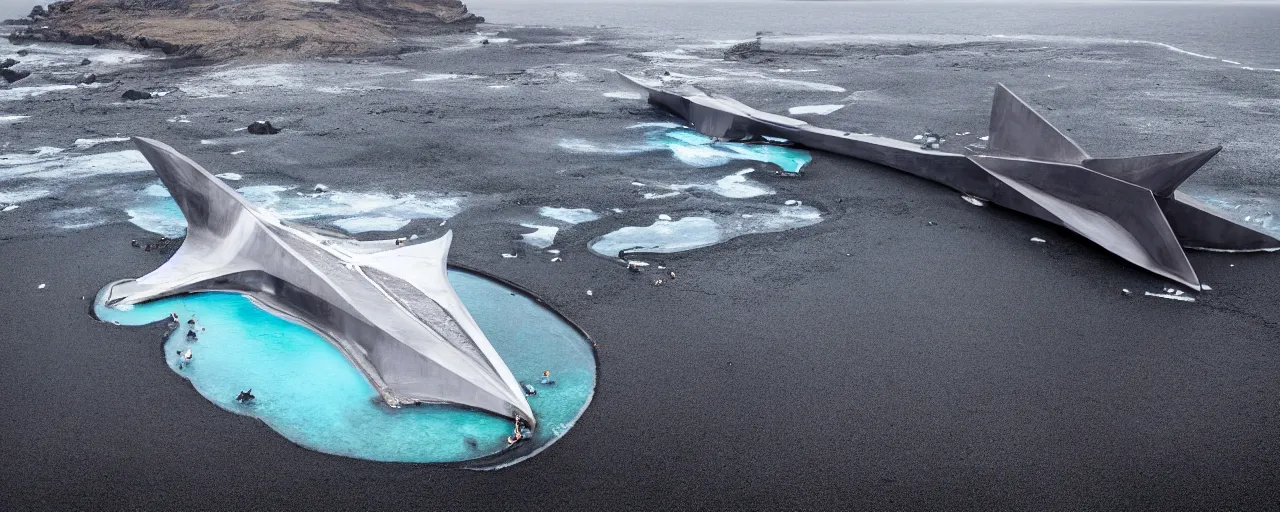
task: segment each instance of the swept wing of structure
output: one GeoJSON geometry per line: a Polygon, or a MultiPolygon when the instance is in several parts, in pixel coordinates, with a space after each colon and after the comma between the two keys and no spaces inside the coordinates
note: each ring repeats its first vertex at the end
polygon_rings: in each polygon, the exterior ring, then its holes
{"type": "Polygon", "coordinates": [[[150,139],[133,139],[158,174],[188,221],[187,235],[178,251],[158,269],[136,280],[117,282],[107,291],[106,304],[113,306],[129,305],[178,294],[206,290],[231,290],[246,293],[264,305],[302,322],[329,338],[366,376],[389,404],[448,403],[476,408],[509,417],[520,416],[532,424],[535,420],[521,387],[455,293],[447,278],[446,260],[452,237],[451,232],[434,241],[401,247],[393,241],[362,242],[281,221],[274,214],[251,205],[243,197],[193,161],[168,146],[150,139]]]}
{"type": "Polygon", "coordinates": [[[691,87],[672,89],[619,73],[626,82],[648,93],[648,101],[681,116],[703,135],[731,140],[752,140],[766,136],[784,138],[800,145],[865,160],[944,184],[961,192],[1066,227],[1131,263],[1200,291],[1200,282],[1182,247],[1229,251],[1270,251],[1280,249],[1280,240],[1221,216],[1203,204],[1175,189],[1219,151],[1221,146],[1196,151],[1125,158],[1093,158],[1001,84],[997,86],[992,107],[988,148],[980,154],[964,155],[938,151],[894,139],[817,127],[796,119],[759,111],[725,96],[707,94],[691,87]]]}

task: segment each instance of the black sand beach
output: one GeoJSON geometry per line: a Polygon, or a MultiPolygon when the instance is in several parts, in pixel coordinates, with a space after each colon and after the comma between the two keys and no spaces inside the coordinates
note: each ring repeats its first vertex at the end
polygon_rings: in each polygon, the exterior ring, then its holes
{"type": "MultiPolygon", "coordinates": [[[[995,207],[972,207],[949,189],[872,165],[816,152],[802,179],[753,177],[778,191],[767,202],[795,199],[822,210],[823,222],[799,230],[746,236],[696,251],[643,258],[675,269],[678,279],[653,287],[656,270],[637,275],[586,250],[589,240],[625,225],[648,225],[658,213],[735,212],[735,202],[696,193],[665,200],[641,200],[631,182],[720,177],[756,163],[688,170],[666,154],[574,154],[556,145],[564,137],[633,144],[632,123],[675,120],[643,103],[601,96],[619,89],[607,69],[637,72],[682,63],[638,54],[673,49],[674,43],[607,28],[538,32],[495,24],[481,29],[552,42],[459,48],[466,39],[429,40],[436,49],[373,62],[316,61],[259,71],[147,63],[111,72],[122,88],[52,93],[0,107],[32,118],[0,129],[9,152],[122,133],[164,140],[215,172],[245,173],[245,183],[330,184],[335,190],[440,191],[467,196],[467,207],[444,226],[417,220],[395,235],[456,233],[451,260],[510,280],[538,293],[599,342],[600,378],[594,402],[565,438],[530,460],[497,472],[376,463],[320,454],[293,445],[262,423],[220,410],[165,365],[160,349],[162,329],[112,326],[92,319],[87,298],[111,280],[145,274],[168,256],[130,247],[129,240],[156,240],[117,211],[96,228],[50,229],[43,215],[91,200],[81,190],[30,201],[0,219],[0,509],[1049,509],[1273,509],[1280,503],[1280,254],[1189,253],[1201,278],[1213,287],[1190,303],[1142,296],[1171,285],[1058,228],[995,207]],[[625,211],[560,231],[561,263],[519,243],[518,217],[546,205],[625,211]],[[227,71],[250,93],[201,100],[186,90],[148,101],[113,106],[125,88],[216,82],[204,74],[227,71]],[[261,117],[276,120],[286,131],[269,137],[231,131],[261,117]],[[329,84],[388,87],[322,95],[312,87],[329,84]],[[428,72],[476,76],[462,80],[411,83],[428,72]]],[[[866,93],[835,114],[805,118],[819,124],[907,139],[926,128],[955,133],[952,152],[984,135],[992,85],[1003,81],[1097,155],[1128,155],[1227,146],[1188,186],[1274,197],[1280,185],[1275,144],[1280,77],[1145,44],[989,39],[906,42],[774,43],[772,52],[733,68],[779,76],[773,69],[819,69],[795,79],[847,88],[842,94],[726,79],[702,85],[774,112],[866,93]]],[[[726,63],[671,71],[708,76],[726,63]]],[[[92,177],[91,184],[148,177],[92,177]]]]}

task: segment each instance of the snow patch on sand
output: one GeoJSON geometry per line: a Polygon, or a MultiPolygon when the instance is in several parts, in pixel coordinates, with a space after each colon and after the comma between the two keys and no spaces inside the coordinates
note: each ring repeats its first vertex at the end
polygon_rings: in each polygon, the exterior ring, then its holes
{"type": "Polygon", "coordinates": [[[573,225],[594,221],[600,219],[600,215],[590,209],[584,208],[541,207],[539,210],[539,215],[573,225]]]}
{"type": "Polygon", "coordinates": [[[843,108],[846,105],[838,104],[830,104],[826,105],[809,105],[792,107],[787,111],[792,115],[802,115],[806,114],[819,115],[828,115],[843,108]]]}

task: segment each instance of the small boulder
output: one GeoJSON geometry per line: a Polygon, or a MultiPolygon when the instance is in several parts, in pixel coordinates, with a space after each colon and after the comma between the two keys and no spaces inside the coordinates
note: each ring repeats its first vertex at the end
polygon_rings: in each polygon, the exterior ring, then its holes
{"type": "Polygon", "coordinates": [[[148,92],[129,89],[122,94],[122,98],[128,101],[132,101],[152,99],[153,95],[148,92]]]}
{"type": "Polygon", "coordinates": [[[256,121],[248,126],[247,129],[250,134],[261,135],[267,135],[280,133],[281,129],[275,127],[268,121],[256,121]]]}
{"type": "Polygon", "coordinates": [[[330,190],[328,186],[323,184],[316,184],[314,188],[313,187],[314,192],[319,193],[324,193],[329,191],[330,190]]]}
{"type": "Polygon", "coordinates": [[[28,77],[32,73],[29,71],[22,71],[5,68],[6,69],[0,69],[0,76],[8,83],[12,83],[28,77]]]}
{"type": "Polygon", "coordinates": [[[34,19],[38,17],[46,16],[47,13],[43,5],[35,5],[27,17],[34,19]]]}
{"type": "Polygon", "coordinates": [[[16,52],[17,55],[21,56],[25,56],[29,54],[29,50],[25,49],[21,49],[16,52]]]}
{"type": "Polygon", "coordinates": [[[89,59],[87,58],[83,58],[79,65],[82,66],[90,65],[93,62],[89,59]]]}
{"type": "Polygon", "coordinates": [[[97,80],[96,74],[92,73],[88,73],[83,75],[78,79],[78,83],[85,84],[91,84],[96,82],[97,80]]]}
{"type": "Polygon", "coordinates": [[[12,67],[20,62],[11,58],[7,58],[2,62],[0,62],[0,69],[6,69],[12,67]]]}

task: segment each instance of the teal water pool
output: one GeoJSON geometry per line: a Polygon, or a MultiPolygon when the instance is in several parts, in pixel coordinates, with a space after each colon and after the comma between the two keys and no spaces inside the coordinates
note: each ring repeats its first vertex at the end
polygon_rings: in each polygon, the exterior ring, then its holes
{"type": "MultiPolygon", "coordinates": [[[[182,324],[164,340],[162,352],[169,367],[190,381],[199,393],[225,410],[258,418],[285,437],[302,446],[325,453],[378,461],[426,463],[459,462],[495,456],[508,448],[505,438],[512,433],[512,421],[483,412],[447,405],[424,405],[393,409],[381,403],[373,386],[330,342],[309,329],[265,311],[241,293],[204,292],[168,298],[119,310],[103,305],[100,292],[94,311],[101,320],[124,325],[143,325],[165,320],[175,312],[182,324]],[[237,393],[251,388],[256,399],[248,404],[236,403],[237,393]],[[196,318],[197,341],[187,341],[187,319],[196,318]],[[191,350],[192,361],[179,369],[180,353],[191,350]]],[[[450,283],[519,382],[533,384],[538,394],[527,398],[540,424],[530,445],[518,450],[523,455],[496,459],[499,466],[514,463],[537,453],[566,433],[590,403],[596,382],[596,363],[591,342],[561,317],[518,291],[490,279],[464,271],[449,270],[450,283]],[[540,384],[543,372],[550,370],[554,385],[540,384]]]]}

